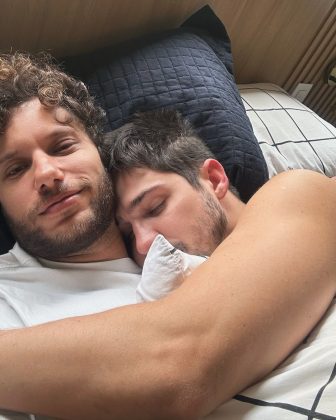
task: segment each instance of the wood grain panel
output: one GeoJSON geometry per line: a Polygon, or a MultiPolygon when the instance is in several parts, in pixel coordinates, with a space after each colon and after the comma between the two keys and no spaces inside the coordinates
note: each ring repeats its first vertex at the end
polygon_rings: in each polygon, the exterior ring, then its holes
{"type": "Polygon", "coordinates": [[[275,83],[282,86],[300,61],[302,56],[316,36],[335,2],[331,0],[314,1],[304,0],[287,1],[283,0],[246,0],[238,12],[239,16],[232,20],[233,26],[225,18],[225,10],[222,2],[213,2],[219,15],[225,23],[232,38],[233,50],[236,68],[236,76],[239,83],[244,83],[264,80],[275,83]]]}
{"type": "MultiPolygon", "coordinates": [[[[176,27],[190,15],[204,4],[209,3],[217,14],[225,24],[232,42],[236,79],[238,83],[261,82],[273,82],[291,91],[299,81],[312,83],[316,85],[307,99],[307,104],[317,105],[321,111],[325,95],[334,96],[319,83],[327,63],[331,58],[335,58],[336,20],[336,0],[211,0],[207,1],[201,0],[1,0],[0,33],[0,51],[21,50],[34,52],[46,49],[56,56],[68,55],[91,51],[97,48],[149,33],[176,27]]],[[[332,106],[333,100],[328,100],[328,106],[332,106]]]]}
{"type": "Polygon", "coordinates": [[[57,56],[93,50],[93,49],[150,32],[154,32],[177,26],[181,20],[203,5],[205,1],[152,0],[97,0],[1,0],[1,6],[2,24],[0,30],[0,50],[5,50],[9,48],[32,51],[48,50],[57,56]]]}
{"type": "Polygon", "coordinates": [[[324,19],[321,23],[315,38],[311,44],[304,52],[294,71],[289,75],[287,80],[284,84],[284,88],[290,92],[294,89],[297,84],[301,82],[313,84],[313,88],[304,102],[308,106],[321,116],[334,125],[336,125],[336,91],[335,87],[330,87],[325,80],[325,73],[329,63],[335,59],[336,55],[336,4],[334,1],[324,19]]]}

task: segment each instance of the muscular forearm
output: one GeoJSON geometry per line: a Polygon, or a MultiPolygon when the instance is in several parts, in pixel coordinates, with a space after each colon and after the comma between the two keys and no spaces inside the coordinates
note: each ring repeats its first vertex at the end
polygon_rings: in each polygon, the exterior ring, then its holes
{"type": "MultiPolygon", "coordinates": [[[[0,365],[1,376],[0,406],[32,412],[44,413],[62,418],[93,419],[127,419],[192,418],[211,410],[218,404],[271,370],[312,327],[331,295],[325,290],[324,296],[314,293],[319,303],[311,308],[305,296],[306,304],[299,314],[295,307],[298,303],[293,299],[285,305],[281,294],[273,298],[274,310],[261,311],[250,318],[241,314],[248,304],[253,306],[254,293],[247,293],[249,302],[242,296],[245,292],[231,290],[233,294],[237,293],[242,297],[240,308],[233,312],[232,305],[227,305],[233,319],[222,320],[219,326],[205,330],[201,320],[193,322],[187,314],[177,310],[181,318],[181,323],[157,323],[151,317],[163,315],[155,307],[129,308],[93,316],[66,320],[56,323],[1,336],[0,365]],[[289,316],[279,321],[284,305],[289,316]],[[190,337],[184,329],[184,325],[189,325],[190,337]]],[[[204,306],[197,308],[199,312],[212,312],[215,308],[204,306]]],[[[193,314],[193,304],[184,310],[193,314]]],[[[224,295],[222,307],[230,296],[224,295]]],[[[169,318],[169,305],[164,316],[169,318]]],[[[218,322],[212,314],[214,325],[218,322]]]]}
{"type": "Polygon", "coordinates": [[[190,360],[194,357],[193,348],[183,333],[184,328],[177,323],[168,321],[169,327],[152,319],[162,311],[155,303],[119,309],[87,317],[73,318],[22,330],[11,331],[0,336],[0,405],[4,408],[51,415],[61,418],[92,419],[131,419],[188,418],[197,407],[189,404],[196,401],[197,388],[193,389],[198,369],[192,374],[193,380],[187,375],[192,366],[184,365],[186,359],[190,360]],[[181,375],[181,367],[185,375],[181,375]]]}
{"type": "MultiPolygon", "coordinates": [[[[159,302],[126,307],[92,316],[70,319],[24,330],[7,333],[0,336],[0,407],[43,413],[62,418],[134,419],[194,418],[206,414],[223,401],[269,372],[300,342],[321,316],[335,293],[335,259],[336,239],[334,221],[328,220],[333,214],[332,208],[305,211],[309,197],[304,202],[299,218],[268,218],[268,212],[261,216],[258,201],[252,202],[249,211],[235,231],[218,249],[178,290],[159,302]]],[[[269,204],[269,212],[276,212],[277,201],[269,204]]]]}

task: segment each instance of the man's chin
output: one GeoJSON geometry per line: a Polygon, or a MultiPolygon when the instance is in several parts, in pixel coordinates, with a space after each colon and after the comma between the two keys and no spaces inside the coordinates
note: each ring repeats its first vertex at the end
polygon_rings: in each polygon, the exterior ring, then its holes
{"type": "Polygon", "coordinates": [[[85,249],[89,248],[96,239],[96,237],[89,232],[84,232],[80,234],[77,232],[59,232],[53,235],[45,235],[39,231],[34,231],[31,236],[34,240],[28,240],[27,236],[20,235],[17,239],[20,246],[30,254],[39,257],[52,260],[56,260],[70,256],[79,253],[85,249]]]}
{"type": "Polygon", "coordinates": [[[193,246],[189,246],[185,243],[181,242],[176,243],[172,244],[175,248],[180,250],[181,251],[191,255],[202,256],[209,256],[215,248],[214,249],[210,249],[210,246],[208,250],[196,248],[193,246]]]}
{"type": "Polygon", "coordinates": [[[16,225],[14,230],[17,241],[23,249],[32,255],[53,260],[76,254],[89,247],[93,244],[102,233],[102,229],[99,229],[92,214],[81,217],[69,218],[68,222],[59,223],[53,226],[41,226],[33,228],[22,225],[20,226],[16,225]]]}

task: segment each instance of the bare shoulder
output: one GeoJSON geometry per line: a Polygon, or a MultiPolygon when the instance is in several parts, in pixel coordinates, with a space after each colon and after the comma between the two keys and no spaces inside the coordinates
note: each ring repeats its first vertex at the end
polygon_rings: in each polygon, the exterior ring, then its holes
{"type": "Polygon", "coordinates": [[[336,250],[336,182],[322,174],[306,170],[296,170],[280,174],[268,181],[248,202],[240,218],[234,231],[235,235],[245,235],[249,232],[252,237],[263,237],[263,241],[272,240],[277,232],[280,236],[284,233],[287,235],[292,234],[309,242],[313,241],[315,249],[322,243],[336,250]]]}
{"type": "Polygon", "coordinates": [[[248,211],[254,211],[254,207],[259,211],[263,209],[262,213],[270,211],[273,214],[279,215],[279,213],[289,215],[293,212],[301,212],[305,214],[309,211],[331,216],[330,217],[334,216],[336,209],[336,185],[335,180],[329,178],[322,174],[307,170],[294,170],[279,174],[266,183],[255,195],[250,201],[247,206],[248,211]]]}
{"type": "Polygon", "coordinates": [[[285,186],[289,188],[294,188],[294,189],[299,187],[309,191],[311,188],[332,189],[335,193],[335,181],[333,178],[329,178],[322,174],[314,171],[301,169],[299,170],[294,170],[283,172],[276,176],[266,183],[262,189],[268,189],[274,185],[285,186]]]}

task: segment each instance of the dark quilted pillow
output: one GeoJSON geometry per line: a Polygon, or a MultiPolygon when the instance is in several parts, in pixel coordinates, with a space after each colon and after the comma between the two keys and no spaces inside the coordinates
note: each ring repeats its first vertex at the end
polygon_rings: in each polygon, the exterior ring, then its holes
{"type": "Polygon", "coordinates": [[[110,48],[106,48],[95,53],[74,58],[65,61],[66,69],[82,79],[107,113],[107,131],[120,127],[134,112],[150,110],[163,107],[178,109],[193,124],[201,138],[205,141],[223,165],[231,182],[238,190],[243,200],[247,201],[253,194],[268,178],[267,167],[244,108],[232,74],[232,60],[229,39],[223,25],[207,5],[186,21],[180,29],[110,48]]]}
{"type": "Polygon", "coordinates": [[[3,216],[2,212],[0,212],[0,254],[3,254],[7,252],[12,248],[15,242],[15,241],[11,233],[3,216]]]}

